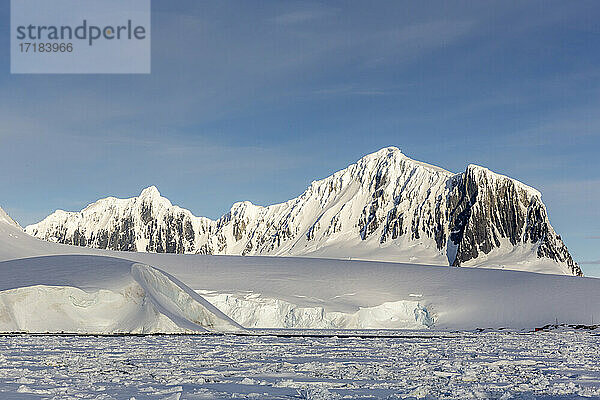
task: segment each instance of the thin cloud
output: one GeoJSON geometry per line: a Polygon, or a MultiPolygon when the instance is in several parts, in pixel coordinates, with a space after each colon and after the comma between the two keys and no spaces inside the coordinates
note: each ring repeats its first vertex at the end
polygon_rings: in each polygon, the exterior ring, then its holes
{"type": "Polygon", "coordinates": [[[590,265],[600,265],[600,260],[595,260],[591,261],[580,261],[579,264],[590,265]]]}
{"type": "Polygon", "coordinates": [[[332,14],[330,10],[320,10],[309,10],[295,11],[279,15],[272,20],[277,24],[284,25],[292,25],[311,21],[323,18],[332,14]]]}
{"type": "Polygon", "coordinates": [[[554,193],[573,197],[575,194],[580,200],[582,198],[595,201],[600,195],[600,179],[581,179],[575,180],[564,180],[556,182],[549,182],[542,185],[545,193],[554,193]]]}
{"type": "Polygon", "coordinates": [[[342,86],[327,87],[315,90],[312,92],[314,95],[325,96],[354,95],[355,96],[379,96],[392,95],[398,93],[398,91],[393,89],[388,89],[364,87],[359,87],[342,85],[342,86]]]}

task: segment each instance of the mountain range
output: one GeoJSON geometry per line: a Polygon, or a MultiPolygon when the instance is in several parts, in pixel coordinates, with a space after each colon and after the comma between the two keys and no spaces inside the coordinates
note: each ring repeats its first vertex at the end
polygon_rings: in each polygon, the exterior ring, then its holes
{"type": "Polygon", "coordinates": [[[324,179],[313,182],[300,196],[285,202],[264,207],[245,201],[234,204],[228,213],[216,220],[195,216],[188,210],[175,206],[153,186],[143,190],[139,196],[127,199],[107,198],[98,201],[77,212],[57,211],[40,222],[26,227],[25,231],[32,236],[53,242],[104,249],[157,253],[299,256],[403,262],[423,264],[498,268],[571,275],[583,275],[561,238],[552,228],[540,192],[518,181],[476,165],[468,165],[462,173],[455,173],[409,158],[393,146],[368,155],[346,168],[324,179]]]}

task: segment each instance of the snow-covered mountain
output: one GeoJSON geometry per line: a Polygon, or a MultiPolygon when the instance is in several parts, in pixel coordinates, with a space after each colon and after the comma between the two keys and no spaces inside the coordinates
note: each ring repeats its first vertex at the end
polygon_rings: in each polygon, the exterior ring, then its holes
{"type": "Polygon", "coordinates": [[[24,231],[35,237],[59,243],[107,249],[144,252],[249,255],[310,256],[336,258],[349,258],[442,265],[491,267],[562,274],[582,275],[581,269],[573,260],[561,238],[551,227],[540,192],[515,180],[475,165],[469,165],[464,172],[457,174],[408,158],[398,148],[390,147],[364,157],[354,164],[324,179],[314,182],[298,197],[286,202],[265,207],[246,202],[235,203],[227,214],[215,221],[194,215],[189,211],[173,205],[153,186],[143,190],[139,197],[127,199],[106,198],[93,203],[80,212],[57,211],[39,223],[26,227],[24,231]]]}
{"type": "Polygon", "coordinates": [[[0,331],[106,333],[129,332],[218,332],[239,330],[239,324],[246,328],[418,329],[473,329],[478,327],[528,329],[552,323],[587,324],[600,319],[600,279],[477,268],[454,268],[409,264],[295,257],[184,255],[116,251],[58,244],[40,240],[25,234],[14,224],[0,220],[0,331]]]}

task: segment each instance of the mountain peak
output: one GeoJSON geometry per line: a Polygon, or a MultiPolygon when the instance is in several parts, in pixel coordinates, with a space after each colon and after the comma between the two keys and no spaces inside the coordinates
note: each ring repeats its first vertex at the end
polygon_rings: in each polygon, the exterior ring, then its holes
{"type": "Polygon", "coordinates": [[[395,156],[402,156],[406,157],[399,148],[393,146],[389,146],[381,149],[372,153],[366,155],[361,158],[361,160],[383,159],[395,156]]]}
{"type": "Polygon", "coordinates": [[[144,198],[157,198],[162,196],[156,186],[152,185],[142,190],[139,197],[144,198]]]}
{"type": "Polygon", "coordinates": [[[263,207],[247,202],[235,203],[227,213],[217,220],[195,217],[190,211],[174,206],[153,186],[144,189],[138,198],[102,201],[87,212],[54,216],[26,228],[26,232],[43,239],[57,240],[62,243],[123,250],[182,253],[258,255],[308,255],[324,257],[356,257],[366,259],[444,265],[504,267],[540,272],[581,274],[560,238],[549,224],[545,207],[532,189],[515,180],[492,172],[486,168],[471,164],[460,174],[451,173],[441,168],[406,157],[397,147],[386,147],[319,181],[315,181],[298,197],[279,204],[263,207]]]}
{"type": "Polygon", "coordinates": [[[506,180],[510,181],[515,185],[520,188],[524,190],[531,195],[541,198],[541,194],[538,190],[515,179],[511,177],[501,174],[495,172],[485,167],[479,165],[473,164],[469,164],[466,169],[466,174],[474,176],[485,176],[489,178],[495,179],[506,180]]]}
{"type": "Polygon", "coordinates": [[[466,169],[468,170],[472,170],[477,171],[475,170],[491,171],[487,168],[476,164],[471,164],[473,163],[469,164],[468,165],[466,169]]]}
{"type": "Polygon", "coordinates": [[[429,170],[437,172],[437,173],[450,174],[450,172],[438,166],[424,162],[416,160],[408,156],[402,152],[402,150],[394,146],[388,146],[377,151],[373,153],[366,155],[362,160],[382,160],[390,158],[414,165],[425,168],[429,170]]]}
{"type": "Polygon", "coordinates": [[[173,206],[172,202],[167,198],[162,196],[156,186],[152,185],[144,189],[137,198],[134,198],[134,202],[151,203],[155,207],[162,209],[167,209],[173,206]]]}
{"type": "Polygon", "coordinates": [[[260,206],[258,206],[249,201],[240,201],[234,203],[231,208],[233,209],[237,209],[244,208],[244,209],[249,208],[263,208],[260,206]]]}
{"type": "Polygon", "coordinates": [[[374,155],[379,155],[398,154],[402,154],[402,150],[397,147],[393,146],[387,146],[371,154],[374,155]]]}

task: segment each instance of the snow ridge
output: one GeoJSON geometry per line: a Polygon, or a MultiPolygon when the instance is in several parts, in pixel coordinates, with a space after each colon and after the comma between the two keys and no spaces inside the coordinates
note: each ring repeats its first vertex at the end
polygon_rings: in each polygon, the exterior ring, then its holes
{"type": "Polygon", "coordinates": [[[15,221],[0,207],[0,222],[6,223],[7,224],[18,228],[21,229],[20,225],[15,221]]]}
{"type": "Polygon", "coordinates": [[[312,182],[300,196],[283,203],[262,207],[246,201],[235,203],[227,214],[215,221],[202,217],[195,217],[190,211],[174,206],[153,187],[147,188],[137,197],[129,199],[106,198],[90,205],[80,212],[72,213],[57,211],[39,223],[26,227],[26,232],[38,238],[61,243],[117,250],[164,253],[251,255],[308,256],[361,259],[443,265],[492,267],[564,274],[582,275],[581,270],[573,261],[565,245],[550,224],[539,192],[523,183],[475,165],[469,165],[463,173],[455,174],[438,167],[410,159],[395,147],[388,147],[368,155],[346,168],[326,178],[312,182]]]}

